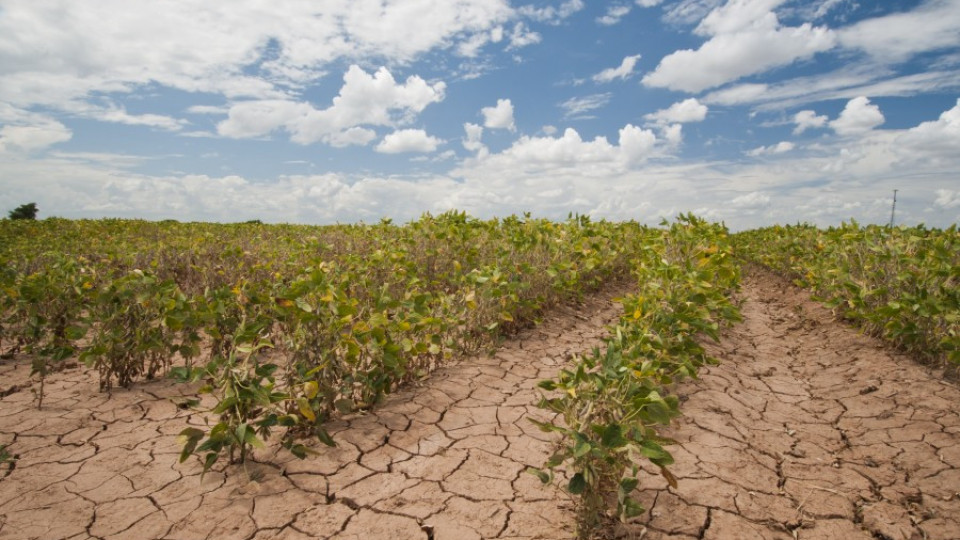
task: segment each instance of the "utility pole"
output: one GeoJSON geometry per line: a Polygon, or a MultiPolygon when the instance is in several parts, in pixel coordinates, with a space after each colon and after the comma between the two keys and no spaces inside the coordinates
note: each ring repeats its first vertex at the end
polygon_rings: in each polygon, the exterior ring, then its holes
{"type": "Polygon", "coordinates": [[[889,226],[891,229],[894,225],[895,212],[896,204],[896,196],[898,191],[899,190],[895,189],[893,191],[894,193],[891,211],[889,226]]]}

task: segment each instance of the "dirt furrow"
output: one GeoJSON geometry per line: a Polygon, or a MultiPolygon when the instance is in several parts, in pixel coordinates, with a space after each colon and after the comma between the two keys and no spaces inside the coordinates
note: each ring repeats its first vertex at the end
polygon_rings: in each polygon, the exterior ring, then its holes
{"type": "Polygon", "coordinates": [[[666,538],[733,539],[960,539],[960,389],[882,343],[832,319],[831,313],[787,282],[761,270],[753,270],[744,282],[744,322],[729,330],[712,352],[723,364],[705,369],[700,379],[682,385],[684,415],[668,434],[681,443],[671,448],[677,462],[672,470],[679,479],[678,489],[669,488],[652,472],[642,484],[644,502],[649,511],[639,522],[618,531],[622,536],[653,540],[666,538]]]}
{"type": "Polygon", "coordinates": [[[253,463],[207,473],[201,483],[199,462],[177,463],[177,433],[189,423],[200,424],[203,416],[179,409],[176,403],[196,388],[160,380],[107,394],[97,393],[96,375],[75,367],[49,377],[43,411],[37,411],[21,366],[5,360],[0,371],[8,376],[4,386],[23,383],[0,400],[0,444],[11,443],[10,451],[20,456],[13,473],[0,481],[0,539],[299,539],[303,538],[382,539],[562,538],[572,536],[572,518],[565,498],[524,471],[527,466],[540,466],[551,451],[550,439],[526,419],[545,417],[535,406],[538,380],[553,376],[572,354],[597,346],[622,307],[611,300],[620,290],[607,290],[576,306],[558,308],[541,324],[504,343],[494,354],[470,358],[436,373],[421,385],[399,392],[369,414],[349,416],[328,426],[339,446],[315,448],[321,454],[301,461],[281,453],[258,453],[253,463]]]}

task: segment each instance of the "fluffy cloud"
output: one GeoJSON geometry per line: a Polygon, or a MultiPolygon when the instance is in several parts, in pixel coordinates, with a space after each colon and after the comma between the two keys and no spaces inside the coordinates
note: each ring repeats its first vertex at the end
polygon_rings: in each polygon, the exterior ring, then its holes
{"type": "Polygon", "coordinates": [[[616,79],[624,80],[628,78],[632,75],[637,62],[641,57],[641,55],[636,55],[624,57],[620,65],[615,68],[607,68],[596,74],[592,78],[595,82],[602,83],[610,82],[616,79]]]}
{"type": "Polygon", "coordinates": [[[146,10],[123,0],[105,0],[94,3],[40,3],[27,0],[6,1],[0,21],[0,65],[4,66],[5,83],[0,91],[0,98],[13,103],[58,105],[73,99],[83,99],[92,92],[126,92],[138,85],[153,83],[190,92],[211,92],[233,97],[280,98],[288,91],[323,76],[327,66],[338,60],[366,56],[404,62],[432,49],[455,46],[479,33],[490,36],[494,29],[519,16],[505,0],[461,0],[439,3],[429,0],[388,0],[373,2],[327,0],[320,11],[309,2],[286,3],[265,9],[256,1],[240,1],[223,4],[192,0],[167,5],[161,10],[146,10]],[[250,70],[264,72],[268,77],[249,76],[250,70]]]}
{"type": "Polygon", "coordinates": [[[571,98],[558,105],[565,111],[564,118],[578,117],[590,111],[604,107],[609,102],[612,97],[612,93],[602,93],[598,94],[593,94],[585,96],[571,98]]]}
{"type": "Polygon", "coordinates": [[[498,99],[495,106],[482,108],[481,112],[484,117],[484,126],[488,128],[499,129],[507,129],[515,132],[514,109],[510,99],[498,99]]]}
{"type": "Polygon", "coordinates": [[[897,144],[902,147],[914,152],[926,155],[939,155],[955,158],[960,155],[960,98],[954,107],[942,113],[936,121],[924,122],[915,127],[908,130],[897,139],[897,144]]]}
{"type": "Polygon", "coordinates": [[[359,146],[364,146],[376,139],[377,135],[375,131],[370,129],[359,127],[352,127],[342,131],[333,133],[329,135],[324,139],[326,143],[333,147],[339,148],[356,145],[359,146]]]}
{"type": "Polygon", "coordinates": [[[849,101],[837,119],[829,123],[836,133],[843,136],[863,134],[882,124],[885,119],[878,106],[871,103],[867,97],[859,96],[849,101]]]}
{"type": "Polygon", "coordinates": [[[428,105],[443,100],[445,85],[441,82],[430,84],[416,76],[411,76],[402,84],[398,83],[386,68],[381,68],[372,75],[355,65],[349,68],[343,79],[344,83],[338,95],[333,99],[330,107],[320,110],[307,103],[288,100],[263,100],[238,102],[231,107],[227,118],[217,125],[220,135],[236,138],[244,138],[264,136],[281,127],[291,133],[291,140],[300,144],[310,144],[320,141],[337,146],[368,143],[376,137],[372,131],[359,126],[389,126],[410,121],[428,105]]]}
{"type": "Polygon", "coordinates": [[[437,138],[430,136],[422,129],[405,129],[396,131],[385,136],[381,143],[377,145],[376,152],[391,154],[412,152],[427,153],[434,152],[439,144],[444,142],[437,138]]]}
{"type": "Polygon", "coordinates": [[[756,157],[767,155],[771,155],[782,154],[790,151],[795,148],[795,144],[788,141],[781,141],[775,145],[765,146],[761,146],[753,149],[746,152],[747,156],[756,157]]]}
{"type": "Polygon", "coordinates": [[[466,166],[471,171],[483,170],[493,175],[495,171],[521,171],[525,174],[551,174],[556,171],[573,168],[588,170],[622,171],[642,162],[654,154],[657,139],[654,132],[628,124],[619,130],[618,145],[611,144],[605,137],[600,136],[586,142],[574,128],[568,128],[558,137],[538,137],[522,136],[508,148],[499,153],[485,155],[480,159],[467,161],[466,166]]]}
{"type": "Polygon", "coordinates": [[[834,47],[836,40],[832,31],[824,27],[812,27],[809,23],[796,27],[782,27],[776,15],[770,10],[783,0],[734,0],[721,7],[714,8],[695,29],[696,34],[711,37],[697,50],[688,49],[676,51],[664,57],[654,71],[643,77],[643,83],[647,86],[697,92],[777,67],[784,66],[834,47]]]}
{"type": "Polygon", "coordinates": [[[30,152],[46,148],[55,144],[70,140],[73,132],[61,123],[53,120],[49,120],[33,125],[6,125],[0,128],[0,153],[15,152],[30,152]]]}
{"type": "Polygon", "coordinates": [[[0,191],[0,208],[12,208],[26,200],[35,201],[50,214],[76,218],[101,216],[218,221],[262,220],[309,223],[375,221],[385,216],[401,221],[455,208],[483,218],[532,211],[536,216],[564,219],[570,211],[613,219],[635,219],[652,225],[679,212],[694,211],[706,218],[724,221],[735,230],[773,223],[804,221],[826,226],[852,217],[862,222],[885,223],[889,216],[889,190],[903,188],[904,172],[924,172],[910,177],[910,195],[898,203],[898,222],[947,226],[956,220],[960,191],[944,188],[956,179],[957,158],[939,168],[929,166],[930,160],[909,150],[898,153],[895,130],[874,130],[869,136],[845,141],[846,153],[838,157],[835,147],[823,147],[821,156],[813,149],[800,155],[785,152],[774,159],[718,162],[685,162],[658,159],[671,149],[660,136],[634,126],[624,126],[615,145],[602,137],[586,140],[570,129],[556,137],[520,137],[514,145],[501,152],[469,158],[444,174],[410,175],[329,174],[304,176],[279,176],[269,181],[247,179],[238,175],[213,176],[190,174],[145,175],[134,170],[141,157],[49,152],[45,158],[23,159],[13,155],[0,160],[0,177],[9,180],[0,191]],[[883,156],[892,157],[895,164],[875,165],[883,156]],[[843,166],[829,168],[840,158],[843,166]]]}
{"type": "Polygon", "coordinates": [[[795,135],[801,134],[808,129],[818,128],[823,127],[827,122],[829,118],[825,115],[816,115],[815,111],[811,110],[803,110],[796,113],[793,118],[793,122],[797,125],[793,131],[795,135]]]}
{"type": "Polygon", "coordinates": [[[525,23],[521,21],[515,24],[510,34],[508,50],[512,50],[517,49],[538,43],[541,41],[542,37],[540,34],[529,29],[525,23]]]}
{"type": "Polygon", "coordinates": [[[695,98],[691,98],[675,103],[666,109],[662,109],[644,116],[645,119],[654,123],[686,123],[703,121],[706,117],[708,111],[708,107],[702,104],[695,98]]]}
{"type": "Polygon", "coordinates": [[[483,127],[479,125],[471,123],[465,123],[464,125],[465,137],[462,143],[464,148],[469,151],[475,152],[479,152],[485,149],[485,145],[481,142],[483,131],[483,127]]]}

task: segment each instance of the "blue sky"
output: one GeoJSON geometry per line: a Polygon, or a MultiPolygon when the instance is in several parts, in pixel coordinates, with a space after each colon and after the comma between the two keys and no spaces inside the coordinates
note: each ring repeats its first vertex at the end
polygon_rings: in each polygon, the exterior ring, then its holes
{"type": "Polygon", "coordinates": [[[688,210],[738,229],[781,223],[887,222],[893,189],[899,189],[897,222],[946,226],[960,219],[960,0],[883,1],[823,0],[623,0],[613,2],[472,0],[169,1],[165,2],[0,0],[0,209],[35,200],[44,216],[323,223],[410,219],[455,208],[481,218],[529,211],[538,217],[563,218],[572,212],[652,223],[688,210]]]}

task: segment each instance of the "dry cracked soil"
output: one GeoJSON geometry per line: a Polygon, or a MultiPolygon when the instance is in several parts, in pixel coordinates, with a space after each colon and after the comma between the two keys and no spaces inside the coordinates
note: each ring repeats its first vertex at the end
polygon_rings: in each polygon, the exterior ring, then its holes
{"type": "MultiPolygon", "coordinates": [[[[95,374],[75,365],[48,378],[43,411],[36,409],[27,358],[0,361],[0,442],[18,457],[14,468],[0,472],[0,539],[383,539],[572,538],[573,504],[559,489],[544,486],[524,469],[542,464],[555,443],[527,420],[545,416],[537,407],[536,381],[552,376],[576,354],[598,345],[621,308],[612,298],[624,290],[608,290],[551,312],[541,324],[503,343],[495,353],[465,359],[392,396],[371,413],[341,418],[329,427],[339,446],[315,448],[321,454],[302,461],[274,451],[259,452],[248,464],[208,472],[201,481],[199,462],[178,463],[177,434],[188,424],[202,425],[204,415],[177,407],[177,401],[193,395],[197,387],[160,380],[99,394],[95,374]]],[[[624,538],[781,539],[960,539],[960,390],[930,370],[832,318],[829,312],[783,281],[758,269],[747,274],[742,294],[744,322],[729,329],[711,351],[723,363],[704,369],[699,379],[680,384],[684,415],[669,428],[679,486],[671,489],[652,469],[642,477],[638,495],[649,511],[629,524],[612,527],[602,534],[624,538]]]]}

